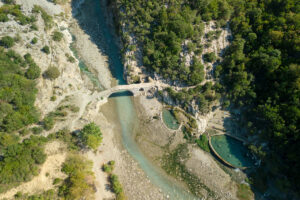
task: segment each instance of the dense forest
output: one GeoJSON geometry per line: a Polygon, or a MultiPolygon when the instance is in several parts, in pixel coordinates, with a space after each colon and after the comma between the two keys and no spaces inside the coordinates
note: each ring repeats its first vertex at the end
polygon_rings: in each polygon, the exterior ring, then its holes
{"type": "MultiPolygon", "coordinates": [[[[159,1],[157,0],[141,1],[114,0],[115,5],[120,11],[116,17],[125,48],[135,49],[136,47],[128,46],[131,37],[136,37],[138,46],[142,48],[144,65],[150,71],[155,72],[172,81],[178,81],[188,85],[196,85],[204,80],[203,65],[198,61],[204,47],[200,40],[203,35],[204,23],[213,20],[219,28],[229,25],[232,32],[231,44],[227,49],[222,59],[216,62],[214,73],[216,84],[209,87],[222,95],[223,103],[232,107],[239,108],[243,113],[242,117],[244,124],[248,129],[249,135],[258,138],[256,144],[250,147],[263,161],[257,174],[262,175],[259,179],[254,179],[254,183],[261,192],[266,191],[267,181],[274,183],[281,191],[286,192],[291,188],[299,192],[300,186],[297,182],[300,178],[300,153],[298,149],[300,142],[299,126],[300,122],[300,18],[300,2],[296,0],[180,0],[159,1]],[[189,47],[195,54],[190,66],[184,66],[184,59],[179,54],[189,47]],[[187,40],[189,45],[184,45],[187,40]]],[[[198,98],[199,108],[207,108],[206,104],[208,99],[201,97],[204,87],[197,87],[190,91],[186,91],[180,94],[170,90],[172,96],[185,104],[194,98],[198,98]]],[[[216,61],[214,55],[203,55],[206,61],[216,61]]]]}

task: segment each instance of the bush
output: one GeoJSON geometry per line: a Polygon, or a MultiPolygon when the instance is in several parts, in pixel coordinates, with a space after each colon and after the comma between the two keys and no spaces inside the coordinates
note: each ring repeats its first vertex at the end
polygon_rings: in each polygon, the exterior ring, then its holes
{"type": "Polygon", "coordinates": [[[111,174],[110,177],[110,182],[111,182],[114,193],[116,193],[117,197],[117,200],[121,200],[125,199],[124,192],[123,194],[123,189],[121,183],[120,183],[118,178],[117,175],[113,174],[111,174]]]}
{"type": "Polygon", "coordinates": [[[31,30],[37,31],[38,29],[38,28],[36,24],[32,24],[30,28],[31,28],[31,30]]]}
{"type": "Polygon", "coordinates": [[[72,105],[71,104],[70,109],[71,111],[75,113],[79,112],[80,108],[76,106],[72,105]]]}
{"type": "Polygon", "coordinates": [[[65,55],[67,58],[68,62],[75,63],[76,59],[75,61],[75,58],[67,53],[65,55]]]}
{"type": "Polygon", "coordinates": [[[0,13],[0,22],[6,22],[10,19],[7,17],[8,16],[3,13],[0,13]]]}
{"type": "Polygon", "coordinates": [[[36,44],[38,41],[39,40],[35,37],[34,37],[31,42],[32,44],[36,44]]]}
{"type": "Polygon", "coordinates": [[[216,56],[214,52],[210,52],[212,53],[207,53],[203,55],[203,58],[205,62],[212,62],[216,60],[216,56]]]}
{"type": "Polygon", "coordinates": [[[22,136],[25,136],[29,134],[31,132],[26,128],[22,129],[20,132],[19,130],[19,134],[22,136]]]}
{"type": "Polygon", "coordinates": [[[38,126],[39,127],[35,127],[31,128],[31,131],[34,133],[32,134],[37,134],[35,135],[42,133],[43,129],[42,127],[38,126]]]}
{"type": "Polygon", "coordinates": [[[55,178],[53,182],[53,185],[55,185],[59,184],[62,180],[59,178],[55,178]]]}
{"type": "Polygon", "coordinates": [[[45,130],[51,130],[54,126],[55,122],[52,116],[48,116],[44,118],[43,122],[43,126],[45,130]]]}
{"type": "Polygon", "coordinates": [[[115,161],[109,161],[108,164],[104,164],[102,168],[103,168],[103,171],[107,173],[111,173],[113,171],[115,163],[115,161]]]}
{"type": "Polygon", "coordinates": [[[79,155],[71,155],[66,161],[63,165],[62,170],[64,173],[68,175],[64,182],[59,188],[59,196],[64,197],[63,199],[75,199],[94,199],[94,196],[95,190],[93,189],[94,185],[94,179],[92,169],[92,162],[79,155]]]}
{"type": "Polygon", "coordinates": [[[44,21],[45,27],[47,29],[51,28],[53,23],[53,19],[52,16],[47,13],[42,7],[35,5],[34,6],[34,7],[32,11],[32,12],[37,13],[41,13],[41,16],[44,21]]]}
{"type": "Polygon", "coordinates": [[[61,32],[57,31],[55,31],[52,36],[52,39],[55,41],[61,41],[63,37],[63,34],[61,32]]]}
{"type": "Polygon", "coordinates": [[[44,77],[45,77],[49,79],[53,80],[59,77],[60,75],[60,73],[57,67],[52,66],[48,68],[44,73],[44,77]]]}
{"type": "Polygon", "coordinates": [[[50,50],[49,45],[48,47],[47,45],[43,47],[42,50],[44,53],[49,54],[50,54],[50,50]]]}
{"type": "Polygon", "coordinates": [[[28,79],[33,79],[31,80],[38,78],[40,75],[41,70],[40,69],[37,65],[30,65],[30,66],[26,72],[25,74],[28,79]]]}
{"type": "Polygon", "coordinates": [[[90,124],[85,125],[83,129],[81,130],[79,135],[84,145],[85,145],[90,148],[94,150],[96,150],[98,146],[99,146],[102,141],[102,134],[99,127],[94,123],[90,123],[90,124]]]}
{"type": "Polygon", "coordinates": [[[14,44],[14,39],[13,38],[9,36],[5,36],[4,38],[3,36],[0,42],[0,45],[5,47],[8,48],[12,47],[14,44]]]}
{"type": "Polygon", "coordinates": [[[51,95],[50,101],[56,101],[57,98],[54,94],[52,97],[51,95]]]}
{"type": "Polygon", "coordinates": [[[28,79],[33,79],[31,80],[38,78],[40,75],[41,70],[40,69],[34,61],[29,53],[28,53],[24,55],[24,58],[27,63],[29,66],[29,67],[26,72],[25,75],[28,79]]]}
{"type": "Polygon", "coordinates": [[[200,148],[207,152],[210,152],[208,141],[207,136],[205,135],[201,135],[199,140],[198,138],[196,141],[196,142],[200,148]]]}

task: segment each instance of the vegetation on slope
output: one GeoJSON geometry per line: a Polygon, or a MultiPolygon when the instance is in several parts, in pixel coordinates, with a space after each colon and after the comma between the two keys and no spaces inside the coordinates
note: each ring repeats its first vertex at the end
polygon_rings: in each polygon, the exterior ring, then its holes
{"type": "MultiPolygon", "coordinates": [[[[11,49],[15,43],[22,39],[18,33],[15,38],[8,36],[0,37],[0,57],[0,193],[4,192],[25,182],[29,181],[40,173],[39,168],[46,160],[46,155],[44,152],[44,146],[49,140],[60,139],[68,144],[68,149],[73,152],[68,158],[61,169],[68,177],[63,181],[54,178],[52,189],[39,194],[30,195],[19,192],[15,194],[14,199],[86,199],[94,199],[95,188],[91,162],[80,156],[78,150],[82,147],[82,143],[92,148],[99,147],[102,137],[99,127],[92,123],[86,126],[82,131],[80,137],[77,135],[66,130],[61,130],[54,134],[50,134],[47,138],[35,136],[35,134],[39,134],[44,130],[51,130],[58,117],[63,117],[67,115],[67,109],[74,113],[79,111],[79,108],[73,105],[62,105],[58,107],[56,111],[52,112],[45,116],[42,122],[39,122],[39,114],[37,110],[34,106],[37,91],[36,87],[36,79],[40,77],[41,71],[37,64],[29,53],[25,54],[23,57],[11,49]],[[31,128],[27,126],[34,124],[31,128]],[[20,137],[27,136],[25,139],[20,137]]],[[[0,21],[5,22],[9,21],[12,14],[14,20],[18,21],[22,25],[35,21],[34,17],[27,17],[21,13],[20,6],[14,5],[14,1],[4,1],[13,4],[0,7],[0,21]]],[[[40,12],[47,29],[51,28],[53,18],[44,11],[41,7],[35,6],[32,12],[40,12]]],[[[44,74],[46,78],[53,80],[59,77],[60,73],[57,67],[49,67],[44,74]]],[[[52,40],[57,41],[61,41],[63,34],[59,32],[54,32],[52,40]]],[[[34,37],[30,43],[34,44],[38,43],[38,38],[34,37]]],[[[49,55],[50,48],[47,46],[42,50],[49,55]]],[[[37,25],[31,24],[31,30],[38,30],[37,25]]],[[[47,172],[46,177],[51,178],[47,172]]]]}
{"type": "Polygon", "coordinates": [[[65,162],[63,166],[62,171],[68,175],[68,177],[64,182],[62,186],[60,186],[59,191],[59,196],[63,197],[65,199],[79,200],[80,199],[94,199],[94,176],[92,170],[92,162],[79,155],[70,155],[66,162],[65,162]]]}
{"type": "Polygon", "coordinates": [[[31,67],[34,67],[38,71],[40,70],[33,61],[34,60],[24,59],[18,54],[11,50],[6,51],[0,48],[0,131],[9,132],[20,129],[27,125],[37,122],[39,118],[39,115],[34,105],[35,98],[37,91],[35,87],[35,83],[32,79],[38,77],[32,73],[31,67]],[[26,70],[26,66],[29,66],[28,70],[26,70]]]}
{"type": "MultiPolygon", "coordinates": [[[[233,32],[234,38],[230,47],[226,52],[225,58],[222,67],[218,68],[221,80],[224,84],[227,97],[238,106],[243,106],[246,110],[245,115],[249,132],[259,136],[263,141],[267,142],[269,148],[265,148],[260,151],[267,151],[267,157],[262,157],[264,166],[268,166],[263,174],[268,177],[272,177],[274,183],[285,192],[292,188],[299,191],[300,187],[297,183],[300,177],[299,171],[300,169],[300,152],[297,150],[300,143],[299,131],[300,119],[300,86],[299,82],[300,78],[300,50],[299,45],[300,37],[298,33],[300,26],[299,21],[300,17],[299,2],[294,0],[280,1],[271,0],[262,2],[256,1],[232,1],[234,11],[231,22],[231,28],[233,32]]],[[[265,155],[265,153],[260,152],[259,155],[265,155]]]]}
{"type": "Polygon", "coordinates": [[[0,149],[1,160],[0,165],[0,192],[4,192],[12,187],[16,186],[25,181],[31,180],[34,176],[38,174],[39,170],[39,165],[43,163],[46,159],[46,156],[43,151],[43,147],[47,140],[46,138],[42,137],[31,136],[29,139],[25,139],[22,143],[18,143],[18,139],[15,136],[11,134],[0,133],[0,137],[5,141],[1,142],[0,149]]]}
{"type": "MultiPolygon", "coordinates": [[[[300,66],[299,62],[300,54],[299,44],[300,12],[299,0],[271,0],[267,1],[249,0],[172,0],[165,2],[155,0],[145,1],[139,0],[135,1],[115,0],[115,4],[120,11],[117,17],[119,21],[119,29],[124,23],[126,31],[120,31],[126,48],[132,35],[136,36],[138,45],[143,48],[143,63],[150,70],[160,74],[165,78],[182,82],[192,85],[201,82],[201,67],[192,68],[183,65],[184,61],[180,56],[184,46],[183,41],[188,40],[195,44],[195,52],[201,52],[200,38],[203,32],[203,21],[215,20],[217,26],[225,26],[228,19],[233,36],[232,42],[225,54],[224,61],[215,68],[215,76],[222,85],[217,85],[215,91],[220,92],[232,102],[232,106],[242,108],[245,124],[249,129],[249,133],[259,137],[259,144],[266,143],[265,147],[259,146],[250,148],[263,160],[262,165],[263,173],[285,193],[291,188],[299,192],[300,187],[297,183],[300,177],[300,153],[297,149],[299,145],[300,100],[300,66]]],[[[187,101],[191,99],[191,92],[186,91],[180,94],[173,93],[173,97],[184,107],[188,107],[187,101]]],[[[214,55],[206,54],[203,58],[208,62],[215,60],[214,55]]],[[[229,106],[229,102],[224,100],[224,107],[229,106]]],[[[195,57],[191,63],[196,63],[195,57]]],[[[266,177],[261,180],[268,180],[266,177]]]]}
{"type": "Polygon", "coordinates": [[[21,10],[21,6],[19,5],[11,5],[5,4],[1,7],[0,8],[0,20],[1,22],[5,22],[9,21],[8,15],[10,15],[14,16],[14,20],[18,22],[19,24],[24,25],[32,23],[36,21],[35,17],[32,16],[30,17],[24,15],[21,10]]]}

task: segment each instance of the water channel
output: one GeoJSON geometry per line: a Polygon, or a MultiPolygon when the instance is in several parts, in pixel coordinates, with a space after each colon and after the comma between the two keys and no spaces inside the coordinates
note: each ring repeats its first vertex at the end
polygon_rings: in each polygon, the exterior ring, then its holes
{"type": "MultiPolygon", "coordinates": [[[[122,142],[124,146],[130,154],[138,163],[141,168],[149,178],[152,183],[161,189],[165,196],[175,200],[191,200],[198,199],[179,186],[170,181],[170,180],[165,174],[161,172],[142,154],[132,135],[133,128],[137,120],[136,111],[132,99],[132,97],[120,94],[121,95],[115,95],[113,99],[116,103],[118,115],[120,121],[122,132],[122,142]]],[[[104,9],[101,5],[100,0],[86,0],[81,5],[78,11],[78,15],[82,14],[90,17],[90,20],[97,20],[97,27],[94,27],[93,31],[98,31],[95,33],[101,41],[101,45],[100,49],[108,56],[110,68],[115,79],[116,78],[119,84],[127,84],[123,77],[123,65],[121,61],[121,55],[118,46],[115,41],[117,41],[111,31],[109,26],[107,25],[104,13],[104,9]]],[[[89,26],[89,24],[85,24],[85,26],[89,26]]]]}

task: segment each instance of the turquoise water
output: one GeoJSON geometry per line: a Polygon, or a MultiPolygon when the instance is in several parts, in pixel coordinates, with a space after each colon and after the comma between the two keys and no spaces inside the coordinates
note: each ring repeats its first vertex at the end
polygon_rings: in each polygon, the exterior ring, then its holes
{"type": "Polygon", "coordinates": [[[226,135],[219,135],[215,136],[211,136],[211,143],[216,152],[225,160],[231,164],[236,167],[242,168],[243,167],[249,167],[253,166],[253,162],[251,158],[247,155],[249,153],[247,148],[243,145],[241,141],[238,141],[238,140],[226,135]]]}
{"type": "MultiPolygon", "coordinates": [[[[124,146],[132,157],[135,159],[154,185],[160,188],[163,194],[173,200],[190,200],[199,199],[186,191],[169,180],[164,173],[160,172],[143,154],[140,150],[133,137],[133,129],[137,121],[138,121],[135,108],[133,104],[132,97],[125,95],[127,94],[119,93],[110,98],[116,102],[118,116],[120,121],[122,132],[122,141],[124,146]]],[[[127,84],[123,77],[123,66],[121,60],[121,54],[113,36],[110,31],[109,27],[107,26],[101,5],[99,0],[87,0],[81,5],[79,15],[84,15],[94,21],[85,21],[84,27],[94,27],[90,30],[86,30],[88,33],[96,35],[101,45],[101,50],[109,57],[109,65],[113,75],[117,80],[119,84],[127,84]]]]}
{"type": "Polygon", "coordinates": [[[162,115],[164,123],[165,123],[167,127],[171,129],[176,130],[178,129],[180,125],[175,117],[171,111],[167,109],[163,109],[162,115]]]}

